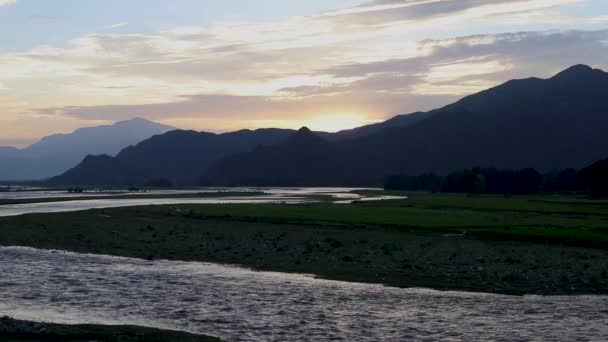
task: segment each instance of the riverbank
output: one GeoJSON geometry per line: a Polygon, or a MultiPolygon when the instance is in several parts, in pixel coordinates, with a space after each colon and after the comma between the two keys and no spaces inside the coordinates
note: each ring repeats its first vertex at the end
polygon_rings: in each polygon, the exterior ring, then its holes
{"type": "Polygon", "coordinates": [[[20,246],[142,258],[213,262],[239,265],[259,270],[312,274],[329,279],[386,284],[399,287],[425,287],[443,290],[457,290],[511,294],[608,294],[608,207],[606,201],[593,201],[580,197],[557,196],[508,198],[493,196],[468,198],[464,195],[412,193],[409,200],[340,204],[323,203],[291,205],[269,204],[209,205],[173,205],[91,210],[81,212],[27,215],[0,219],[0,246],[20,246]]]}
{"type": "Polygon", "coordinates": [[[5,316],[0,319],[0,341],[13,342],[58,341],[70,341],[74,342],[87,341],[122,342],[152,341],[157,342],[204,342],[221,341],[217,338],[181,332],[155,329],[151,328],[132,326],[75,325],[68,325],[44,323],[16,320],[5,316]]]}
{"type": "Polygon", "coordinates": [[[57,197],[41,198],[6,199],[0,198],[0,205],[13,205],[24,204],[49,203],[75,201],[97,200],[140,199],[184,199],[238,197],[245,197],[264,196],[268,193],[261,191],[216,191],[212,192],[203,192],[185,193],[165,194],[143,193],[111,193],[107,194],[101,193],[92,193],[75,196],[62,196],[60,193],[57,197]]]}

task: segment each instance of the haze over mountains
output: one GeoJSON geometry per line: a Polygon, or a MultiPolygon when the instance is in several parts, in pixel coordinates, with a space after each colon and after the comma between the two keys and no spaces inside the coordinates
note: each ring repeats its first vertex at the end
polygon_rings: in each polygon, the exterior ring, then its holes
{"type": "Polygon", "coordinates": [[[21,180],[31,180],[48,178],[64,172],[78,163],[86,156],[90,154],[105,154],[114,155],[127,146],[137,143],[154,135],[166,132],[175,128],[139,118],[118,122],[112,125],[84,128],[79,129],[69,134],[58,134],[49,136],[23,149],[19,149],[12,147],[0,147],[0,180],[16,181],[21,180]]]}
{"type": "Polygon", "coordinates": [[[75,168],[52,180],[52,184],[93,185],[112,185],[139,184],[155,178],[166,178],[176,183],[195,184],[202,179],[204,184],[225,185],[301,186],[308,185],[380,185],[386,176],[396,173],[417,174],[423,172],[445,173],[474,166],[514,169],[532,167],[542,171],[569,167],[580,168],[608,156],[608,102],[606,98],[608,86],[608,73],[578,64],[548,79],[532,78],[512,81],[467,97],[455,103],[433,111],[396,117],[383,123],[334,134],[316,134],[305,128],[297,132],[286,130],[243,131],[221,135],[179,131],[152,138],[122,152],[116,157],[88,157],[75,168]]]}

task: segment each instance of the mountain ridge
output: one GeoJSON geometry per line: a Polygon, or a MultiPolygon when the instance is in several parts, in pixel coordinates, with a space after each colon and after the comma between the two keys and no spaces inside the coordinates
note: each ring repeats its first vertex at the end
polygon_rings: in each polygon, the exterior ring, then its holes
{"type": "MultiPolygon", "coordinates": [[[[255,151],[248,154],[219,161],[208,169],[208,177],[217,184],[232,185],[275,185],[277,179],[281,179],[280,185],[292,183],[299,185],[379,185],[387,175],[398,173],[417,174],[424,172],[446,173],[475,166],[519,169],[533,166],[541,171],[570,167],[580,168],[608,155],[608,143],[603,135],[608,128],[608,104],[604,98],[608,83],[608,73],[587,67],[575,66],[547,79],[531,78],[509,81],[497,86],[466,97],[454,103],[429,112],[433,114],[407,127],[388,127],[365,137],[335,142],[330,146],[332,157],[323,154],[327,152],[319,150],[317,160],[299,157],[296,150],[279,152],[284,147],[276,146],[275,150],[255,151]],[[322,177],[302,182],[297,170],[288,166],[301,164],[304,159],[309,163],[329,171],[322,177]],[[263,160],[270,164],[269,155],[282,163],[276,163],[272,173],[260,170],[254,160],[263,160]],[[235,170],[248,170],[247,175],[238,174],[235,170]]],[[[317,172],[309,169],[309,174],[317,172]]]]}
{"type": "MultiPolygon", "coordinates": [[[[578,64],[562,71],[549,78],[529,78],[513,80],[465,97],[453,103],[431,111],[396,116],[384,122],[336,133],[312,132],[306,128],[298,130],[245,130],[217,135],[203,132],[174,131],[168,134],[176,138],[172,145],[167,143],[167,136],[154,137],[120,152],[112,163],[128,169],[121,171],[113,171],[115,175],[128,174],[130,178],[117,182],[124,184],[141,183],[148,179],[165,177],[182,183],[194,184],[201,179],[204,185],[318,186],[353,185],[380,185],[386,176],[397,173],[417,174],[424,172],[446,173],[475,166],[519,169],[529,167],[544,171],[561,168],[582,167],[608,155],[608,142],[604,135],[608,128],[608,103],[604,98],[608,83],[608,73],[578,64]],[[270,132],[281,132],[266,138],[260,138],[270,132]],[[192,156],[182,159],[174,156],[182,154],[192,156]]],[[[81,173],[69,172],[53,179],[56,184],[71,184],[78,177],[79,184],[104,183],[96,178],[95,166],[75,168],[81,173]]]]}
{"type": "MultiPolygon", "coordinates": [[[[86,158],[75,167],[49,180],[48,185],[72,185],[91,186],[110,185],[114,186],[141,185],[150,180],[165,178],[176,184],[207,184],[204,174],[207,167],[217,160],[232,155],[237,155],[255,149],[263,149],[286,140],[300,145],[302,140],[315,145],[324,144],[329,141],[350,139],[350,135],[332,137],[332,133],[314,132],[307,128],[303,128],[298,131],[273,128],[264,128],[254,130],[246,129],[219,134],[189,130],[174,130],[147,139],[134,146],[129,146],[120,151],[115,157],[105,158],[86,158]],[[104,169],[104,175],[96,170],[104,169]],[[199,154],[211,153],[205,157],[199,154]],[[189,157],[179,158],[181,154],[189,157]]],[[[369,134],[365,130],[367,126],[363,126],[360,135],[369,134]]]]}
{"type": "Polygon", "coordinates": [[[30,145],[20,149],[12,147],[0,148],[0,180],[10,181],[29,180],[48,178],[65,171],[79,162],[88,154],[116,154],[123,148],[160,133],[175,129],[174,127],[164,125],[140,118],[120,121],[110,125],[106,125],[80,128],[70,133],[62,134],[55,134],[44,137],[30,145]]]}

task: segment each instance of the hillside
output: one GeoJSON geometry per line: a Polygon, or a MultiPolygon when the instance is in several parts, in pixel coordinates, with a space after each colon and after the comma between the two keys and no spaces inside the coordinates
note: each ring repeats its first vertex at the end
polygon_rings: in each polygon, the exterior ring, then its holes
{"type": "Polygon", "coordinates": [[[114,155],[127,146],[137,143],[154,135],[166,132],[175,128],[143,119],[138,118],[130,120],[118,122],[112,125],[82,128],[68,134],[58,134],[49,136],[23,149],[18,149],[10,147],[0,147],[0,180],[9,180],[14,181],[44,179],[64,172],[78,163],[88,154],[103,154],[114,155]]]}
{"type": "Polygon", "coordinates": [[[300,147],[284,144],[227,158],[212,165],[208,172],[208,178],[217,184],[240,185],[367,185],[380,184],[387,175],[394,173],[416,174],[429,171],[440,173],[476,166],[519,169],[531,166],[541,171],[568,167],[581,168],[608,155],[608,139],[604,136],[608,130],[608,101],[604,98],[608,87],[608,73],[578,64],[549,79],[534,78],[510,81],[491,89],[466,97],[455,103],[430,112],[424,119],[405,127],[385,127],[368,136],[312,146],[303,153],[300,147]]]}
{"type": "Polygon", "coordinates": [[[80,164],[61,175],[51,179],[48,184],[57,185],[141,185],[147,182],[163,178],[178,184],[199,184],[204,170],[213,162],[223,157],[252,149],[259,145],[268,145],[277,143],[290,135],[294,131],[275,129],[262,129],[254,131],[246,130],[222,134],[177,130],[153,137],[133,146],[124,149],[115,158],[107,155],[93,156],[87,156],[80,164]]]}
{"type": "MultiPolygon", "coordinates": [[[[296,131],[279,129],[244,130],[222,134],[177,130],[145,140],[135,146],[130,146],[121,151],[115,158],[108,155],[91,153],[73,168],[49,181],[49,185],[106,185],[119,186],[142,185],[149,181],[167,179],[174,183],[192,185],[211,184],[204,176],[206,169],[212,164],[223,158],[257,149],[264,150],[270,146],[285,142],[286,148],[295,147],[300,155],[305,154],[304,147],[308,145],[299,143],[309,136],[319,136],[331,141],[340,141],[367,136],[384,127],[404,127],[413,123],[417,118],[408,119],[408,115],[400,115],[383,123],[365,126],[353,130],[334,133],[302,131],[292,138],[288,139],[296,131]]],[[[314,150],[314,146],[309,146],[310,150],[314,150]]]]}

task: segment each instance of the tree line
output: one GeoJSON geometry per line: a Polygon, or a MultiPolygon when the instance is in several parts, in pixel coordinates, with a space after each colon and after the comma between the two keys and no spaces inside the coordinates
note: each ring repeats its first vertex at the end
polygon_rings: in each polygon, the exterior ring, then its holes
{"type": "Polygon", "coordinates": [[[526,168],[518,170],[502,170],[494,168],[486,168],[476,167],[471,169],[452,172],[446,176],[442,176],[432,173],[426,173],[415,176],[400,174],[387,177],[384,186],[388,190],[405,190],[478,194],[486,193],[491,194],[511,194],[515,195],[526,194],[553,193],[590,193],[595,197],[603,197],[608,196],[608,158],[597,162],[583,169],[577,170],[572,168],[550,172],[543,174],[532,168],[526,168]]]}

